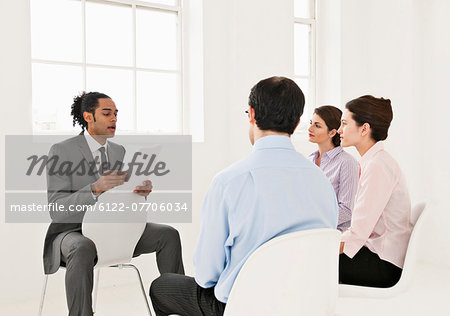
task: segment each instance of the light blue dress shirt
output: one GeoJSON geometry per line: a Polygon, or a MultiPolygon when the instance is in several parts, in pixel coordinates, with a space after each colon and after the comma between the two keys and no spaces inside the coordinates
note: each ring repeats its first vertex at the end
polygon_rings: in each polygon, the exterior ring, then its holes
{"type": "MultiPolygon", "coordinates": [[[[247,259],[259,246],[277,236],[296,231],[320,228],[337,228],[338,209],[335,192],[329,181],[319,168],[295,151],[289,136],[271,135],[256,140],[252,154],[222,171],[214,178],[203,203],[200,235],[194,255],[195,279],[198,285],[204,288],[215,287],[215,297],[220,301],[226,303],[233,284],[240,270],[247,259]]],[[[266,273],[276,273],[271,270],[266,273]]]]}

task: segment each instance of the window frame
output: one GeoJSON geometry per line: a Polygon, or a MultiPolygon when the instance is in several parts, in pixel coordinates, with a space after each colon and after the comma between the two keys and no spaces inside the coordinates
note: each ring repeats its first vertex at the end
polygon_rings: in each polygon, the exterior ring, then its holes
{"type": "MultiPolygon", "coordinates": [[[[293,17],[293,23],[294,29],[296,24],[306,25],[310,27],[309,48],[309,75],[299,75],[295,73],[295,69],[294,67],[293,76],[294,80],[301,79],[307,79],[309,84],[308,87],[308,95],[309,99],[305,101],[305,105],[308,104],[307,108],[305,107],[304,111],[302,116],[307,115],[312,115],[313,110],[316,106],[317,95],[316,82],[317,77],[316,72],[316,41],[317,43],[316,35],[317,13],[317,0],[311,0],[311,18],[304,18],[296,17],[294,10],[293,17]],[[311,113],[307,113],[310,111],[311,113]]],[[[302,119],[300,125],[296,131],[300,133],[306,132],[308,126],[309,118],[307,119],[302,119]]],[[[294,46],[294,57],[296,53],[294,46]]],[[[295,38],[292,39],[295,41],[295,38]]],[[[295,37],[295,31],[294,34],[295,37]]]]}
{"type": "MultiPolygon", "coordinates": [[[[189,129],[190,123],[186,115],[190,110],[185,99],[184,78],[187,74],[184,70],[184,43],[183,12],[181,4],[182,0],[176,0],[176,5],[170,5],[134,0],[76,0],[81,3],[82,51],[81,62],[74,62],[49,59],[31,58],[31,65],[36,64],[61,65],[81,67],[82,75],[82,89],[86,92],[87,74],[87,67],[109,69],[116,69],[132,71],[133,82],[132,85],[133,93],[132,97],[133,109],[133,124],[134,128],[131,130],[120,130],[119,133],[123,135],[139,133],[144,134],[161,135],[180,134],[184,135],[189,133],[189,129]],[[86,28],[86,3],[88,2],[109,5],[127,6],[131,8],[132,12],[132,62],[131,66],[123,66],[103,64],[87,63],[86,56],[86,41],[87,37],[86,28]],[[137,130],[137,75],[138,71],[157,73],[168,73],[177,75],[177,131],[173,132],[153,132],[137,130]],[[175,70],[137,67],[136,53],[137,49],[137,24],[136,15],[138,8],[174,13],[177,15],[177,49],[176,56],[177,62],[175,70]]],[[[66,129],[36,129],[33,117],[33,134],[72,134],[73,130],[69,127],[66,129]]]]}

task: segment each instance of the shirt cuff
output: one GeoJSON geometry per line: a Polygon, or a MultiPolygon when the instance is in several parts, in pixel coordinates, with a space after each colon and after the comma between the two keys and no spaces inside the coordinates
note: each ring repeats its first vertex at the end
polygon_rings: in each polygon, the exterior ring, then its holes
{"type": "Polygon", "coordinates": [[[355,240],[354,236],[350,230],[348,230],[342,234],[342,238],[341,241],[344,242],[344,246],[343,253],[345,253],[349,258],[353,258],[356,254],[362,247],[365,243],[365,241],[359,240],[355,240]]]}
{"type": "Polygon", "coordinates": [[[96,203],[100,194],[101,196],[101,193],[97,194],[94,194],[92,190],[92,185],[90,185],[90,191],[93,198],[96,203]]]}

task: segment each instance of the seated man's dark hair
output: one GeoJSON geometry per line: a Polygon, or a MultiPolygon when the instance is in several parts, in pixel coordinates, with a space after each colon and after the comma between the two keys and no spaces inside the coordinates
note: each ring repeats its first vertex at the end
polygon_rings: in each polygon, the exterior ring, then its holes
{"type": "Polygon", "coordinates": [[[73,117],[73,126],[79,124],[84,132],[87,127],[87,123],[84,119],[82,114],[85,112],[93,113],[95,121],[95,117],[94,113],[98,105],[98,99],[105,98],[111,98],[105,94],[97,92],[90,92],[88,93],[84,92],[80,95],[74,97],[72,106],[71,107],[71,114],[73,117]]]}
{"type": "Polygon", "coordinates": [[[258,128],[262,130],[268,130],[285,133],[291,135],[297,126],[300,118],[303,112],[305,100],[303,92],[293,80],[283,77],[272,77],[260,81],[252,88],[249,98],[249,104],[255,111],[255,118],[258,128]]]}

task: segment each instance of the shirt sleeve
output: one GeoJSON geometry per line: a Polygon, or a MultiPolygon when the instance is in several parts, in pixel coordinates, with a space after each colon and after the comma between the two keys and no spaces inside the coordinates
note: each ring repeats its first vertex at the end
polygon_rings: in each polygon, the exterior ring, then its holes
{"type": "Polygon", "coordinates": [[[198,285],[204,288],[209,288],[215,286],[218,281],[220,276],[224,269],[229,256],[229,248],[225,244],[229,234],[228,213],[228,209],[225,200],[223,186],[216,176],[210,187],[204,200],[202,209],[200,234],[194,254],[195,278],[198,285]]]}
{"type": "Polygon", "coordinates": [[[339,211],[338,226],[342,224],[351,220],[352,212],[355,200],[357,189],[359,173],[359,166],[357,162],[352,159],[348,159],[343,162],[340,169],[339,178],[339,190],[337,196],[339,211]]]}
{"type": "Polygon", "coordinates": [[[366,242],[373,231],[375,226],[380,218],[391,196],[396,183],[395,176],[391,173],[387,167],[379,163],[371,163],[361,174],[359,191],[356,197],[355,206],[352,215],[351,227],[343,233],[342,240],[344,243],[344,253],[351,258],[357,253],[366,242]]]}

